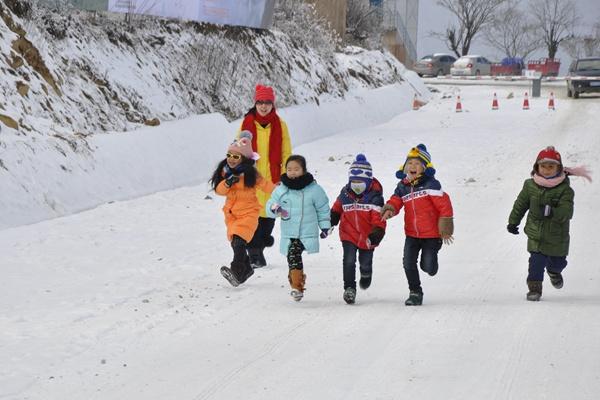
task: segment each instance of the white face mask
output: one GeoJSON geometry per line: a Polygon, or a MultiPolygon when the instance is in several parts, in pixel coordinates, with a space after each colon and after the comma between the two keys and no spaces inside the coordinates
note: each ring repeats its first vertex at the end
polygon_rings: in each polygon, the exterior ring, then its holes
{"type": "Polygon", "coordinates": [[[365,191],[367,186],[365,182],[351,182],[351,187],[352,191],[358,195],[359,195],[365,191]]]}

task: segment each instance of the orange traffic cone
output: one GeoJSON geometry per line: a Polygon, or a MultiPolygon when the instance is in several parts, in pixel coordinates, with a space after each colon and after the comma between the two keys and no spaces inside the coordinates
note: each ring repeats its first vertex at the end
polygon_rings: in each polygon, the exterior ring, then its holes
{"type": "Polygon", "coordinates": [[[548,109],[551,110],[555,110],[555,108],[554,97],[553,92],[551,92],[548,104],[548,109]]]}
{"type": "Polygon", "coordinates": [[[493,98],[492,106],[492,110],[498,110],[499,108],[499,106],[496,93],[494,93],[493,98]]]}
{"type": "Polygon", "coordinates": [[[529,110],[530,107],[529,106],[528,94],[526,91],[525,93],[523,105],[523,110],[529,110]]]}
{"type": "Polygon", "coordinates": [[[462,106],[461,102],[460,95],[457,96],[456,110],[457,114],[459,112],[462,112],[462,106]]]}
{"type": "Polygon", "coordinates": [[[421,105],[419,101],[417,99],[417,94],[414,95],[412,110],[419,110],[421,105]]]}

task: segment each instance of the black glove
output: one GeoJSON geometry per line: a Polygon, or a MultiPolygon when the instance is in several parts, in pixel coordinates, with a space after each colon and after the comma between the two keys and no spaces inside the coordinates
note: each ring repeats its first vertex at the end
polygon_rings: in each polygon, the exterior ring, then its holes
{"type": "Polygon", "coordinates": [[[519,234],[518,225],[512,224],[508,224],[507,226],[507,230],[508,232],[516,235],[519,234]]]}
{"type": "Polygon", "coordinates": [[[379,227],[374,227],[368,236],[369,241],[372,246],[376,246],[379,245],[385,234],[385,230],[383,228],[379,227]]]}
{"type": "Polygon", "coordinates": [[[229,188],[234,184],[240,180],[238,176],[236,175],[231,175],[225,179],[225,185],[229,188]]]}
{"type": "Polygon", "coordinates": [[[552,217],[553,211],[552,206],[549,204],[548,204],[542,207],[542,215],[547,218],[548,218],[552,217]]]}
{"type": "Polygon", "coordinates": [[[330,213],[330,221],[332,226],[335,226],[339,224],[340,218],[341,217],[340,214],[332,210],[330,213]]]}
{"type": "Polygon", "coordinates": [[[321,229],[320,238],[323,239],[327,238],[332,232],[333,231],[333,227],[331,227],[327,229],[321,229]]]}

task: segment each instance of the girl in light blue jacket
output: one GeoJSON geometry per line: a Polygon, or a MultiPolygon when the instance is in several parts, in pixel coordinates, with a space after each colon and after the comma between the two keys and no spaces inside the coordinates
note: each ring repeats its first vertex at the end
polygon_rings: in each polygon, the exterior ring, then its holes
{"type": "Polygon", "coordinates": [[[288,277],[292,289],[291,294],[295,301],[300,301],[303,295],[306,276],[303,272],[302,252],[315,253],[319,252],[319,237],[326,238],[331,227],[329,200],[323,188],[317,184],[312,175],[307,172],[305,157],[298,155],[291,155],[286,162],[286,174],[281,175],[281,182],[272,193],[266,205],[267,216],[272,218],[281,217],[281,234],[280,249],[281,253],[287,256],[289,271],[288,277]]]}

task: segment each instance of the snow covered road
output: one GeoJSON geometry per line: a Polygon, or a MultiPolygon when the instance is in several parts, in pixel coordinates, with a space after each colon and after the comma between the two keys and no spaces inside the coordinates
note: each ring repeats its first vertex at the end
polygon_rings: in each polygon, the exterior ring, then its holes
{"type": "Polygon", "coordinates": [[[600,98],[557,101],[557,111],[547,111],[545,98],[531,99],[531,110],[521,110],[522,93],[515,87],[436,86],[440,91],[431,103],[418,111],[400,114],[384,125],[347,132],[297,147],[295,151],[307,157],[310,169],[333,201],[346,179],[348,166],[356,152],[365,152],[388,198],[396,183],[394,173],[412,146],[424,142],[430,150],[439,180],[452,199],[455,211],[455,243],[440,251],[440,270],[436,278],[422,277],[425,295],[423,307],[407,308],[403,303],[408,292],[401,261],[404,237],[401,218],[392,219],[381,247],[375,252],[373,285],[366,291],[358,291],[357,304],[348,307],[342,300],[341,246],[337,234],[321,242],[322,252],[305,258],[307,289],[304,300],[295,304],[288,295],[286,259],[273,248],[266,253],[271,266],[259,270],[243,287],[231,288],[218,273],[218,266],[228,262],[231,256],[220,209],[223,202],[203,186],[164,192],[135,200],[111,203],[77,215],[0,231],[0,399],[178,399],[432,399],[595,399],[600,391],[600,298],[598,185],[574,178],[575,214],[571,227],[571,247],[564,288],[558,292],[546,283],[541,303],[525,302],[527,261],[526,237],[509,235],[505,229],[510,208],[540,149],[553,143],[569,166],[585,164],[597,172],[600,155],[600,98]],[[454,113],[455,94],[461,94],[464,113],[454,113]],[[500,110],[491,111],[492,92],[499,94],[500,110]]]}

